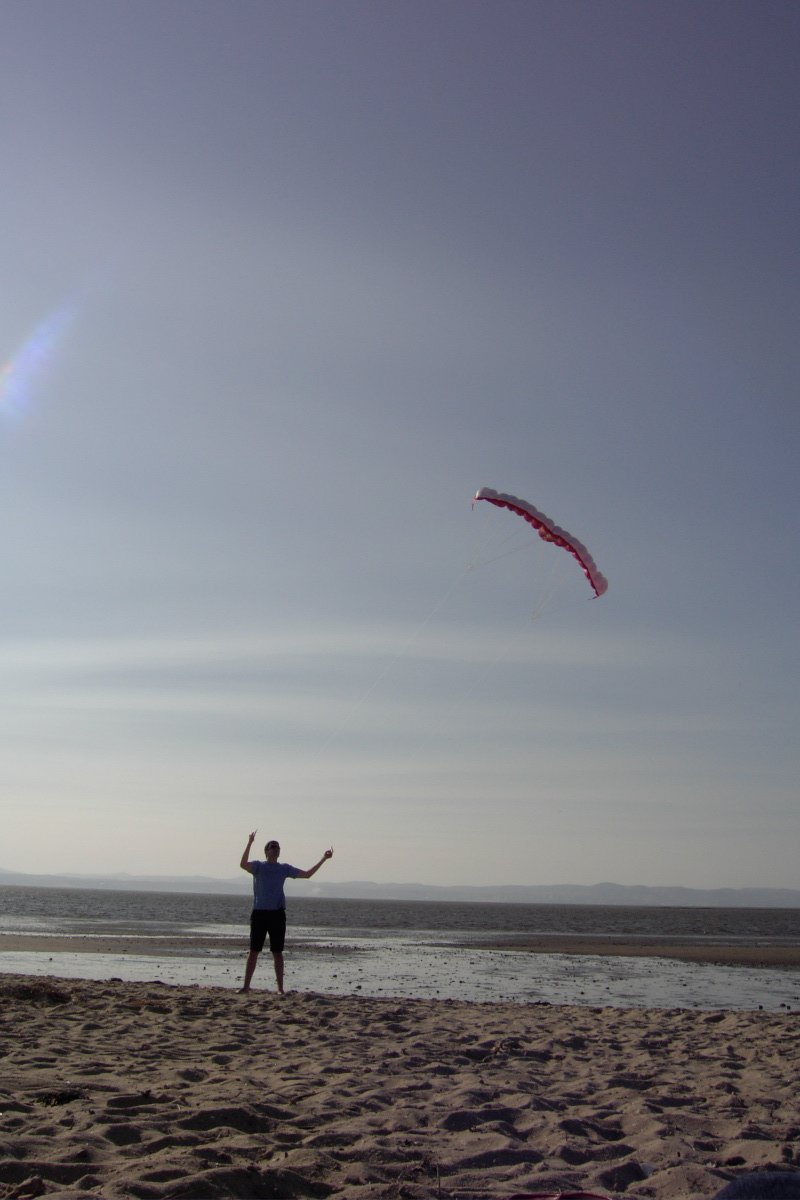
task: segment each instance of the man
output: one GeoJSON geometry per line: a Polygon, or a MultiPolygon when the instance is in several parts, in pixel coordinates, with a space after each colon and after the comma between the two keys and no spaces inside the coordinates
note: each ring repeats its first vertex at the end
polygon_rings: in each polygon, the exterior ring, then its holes
{"type": "Polygon", "coordinates": [[[265,845],[265,861],[248,859],[257,831],[250,833],[240,864],[241,868],[253,876],[254,904],[250,922],[250,949],[246,964],[244,984],[240,991],[244,993],[248,992],[258,958],[268,935],[279,995],[284,995],[283,981],[284,975],[283,954],[286,924],[284,884],[286,878],[311,878],[325,862],[332,857],[333,849],[328,849],[316,865],[306,871],[278,861],[281,846],[273,839],[265,845]]]}

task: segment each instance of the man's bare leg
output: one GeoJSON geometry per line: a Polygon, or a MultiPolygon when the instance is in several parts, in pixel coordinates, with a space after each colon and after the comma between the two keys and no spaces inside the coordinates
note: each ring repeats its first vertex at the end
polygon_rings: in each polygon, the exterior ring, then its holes
{"type": "Polygon", "coordinates": [[[243,987],[239,990],[242,992],[248,992],[250,989],[250,985],[252,978],[258,959],[259,955],[258,951],[251,950],[248,955],[245,972],[244,982],[243,987]]]}
{"type": "Polygon", "coordinates": [[[282,996],[284,993],[283,983],[284,975],[284,969],[283,954],[280,952],[273,952],[273,960],[278,991],[282,996]]]}

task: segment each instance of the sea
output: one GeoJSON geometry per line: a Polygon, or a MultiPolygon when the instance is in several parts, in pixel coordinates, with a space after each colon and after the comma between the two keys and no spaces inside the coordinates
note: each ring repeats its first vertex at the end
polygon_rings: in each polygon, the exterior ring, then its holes
{"type": "MultiPolygon", "coordinates": [[[[290,991],[363,996],[590,1006],[784,1011],[800,1009],[800,971],[683,962],[669,958],[526,952],[526,938],[551,939],[567,934],[589,939],[620,938],[754,946],[800,946],[800,909],[684,908],[337,899],[287,898],[286,986],[290,991]]],[[[34,941],[63,935],[74,940],[74,950],[7,950],[0,954],[0,972],[66,978],[107,979],[239,989],[248,945],[249,895],[2,886],[0,890],[0,934],[24,934],[34,941]],[[116,937],[131,939],[120,952],[90,953],[86,945],[116,937]]],[[[270,957],[263,954],[253,987],[274,988],[270,957]]]]}

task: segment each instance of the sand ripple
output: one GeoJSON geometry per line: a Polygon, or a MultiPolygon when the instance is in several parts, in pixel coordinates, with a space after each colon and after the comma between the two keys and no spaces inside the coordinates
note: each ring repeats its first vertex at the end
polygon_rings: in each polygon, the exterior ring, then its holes
{"type": "Polygon", "coordinates": [[[797,1110],[798,1018],[792,1014],[634,1010],[293,995],[282,1001],[267,991],[241,996],[226,990],[6,976],[0,978],[0,1198],[19,1200],[40,1196],[156,1200],[214,1197],[466,1198],[508,1196],[521,1191],[591,1190],[617,1197],[710,1198],[738,1172],[800,1165],[800,1123],[797,1110]]]}

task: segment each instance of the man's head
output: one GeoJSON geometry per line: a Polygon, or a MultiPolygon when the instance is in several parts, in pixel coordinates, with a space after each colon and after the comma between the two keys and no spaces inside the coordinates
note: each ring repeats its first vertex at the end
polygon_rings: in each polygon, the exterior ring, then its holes
{"type": "Polygon", "coordinates": [[[269,840],[265,846],[265,854],[267,861],[277,861],[280,851],[280,844],[275,840],[269,840]]]}

